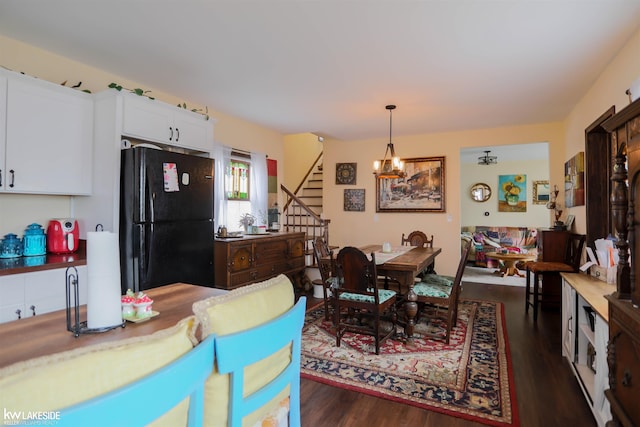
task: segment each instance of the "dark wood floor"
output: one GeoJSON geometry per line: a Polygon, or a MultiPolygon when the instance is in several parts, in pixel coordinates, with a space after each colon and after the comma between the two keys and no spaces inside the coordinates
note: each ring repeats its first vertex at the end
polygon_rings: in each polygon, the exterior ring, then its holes
{"type": "MultiPolygon", "coordinates": [[[[596,426],[595,421],[568,363],[561,353],[561,312],[544,311],[539,314],[537,324],[533,323],[531,311],[527,316],[524,311],[524,287],[464,283],[462,298],[472,298],[504,302],[505,313],[516,388],[516,399],[522,427],[551,427],[558,426],[573,427],[596,426]]],[[[301,417],[303,427],[330,426],[364,426],[368,427],[387,426],[428,426],[467,427],[484,425],[406,405],[302,379],[301,386],[301,417]]],[[[314,305],[319,301],[309,296],[307,305],[314,305]]]]}

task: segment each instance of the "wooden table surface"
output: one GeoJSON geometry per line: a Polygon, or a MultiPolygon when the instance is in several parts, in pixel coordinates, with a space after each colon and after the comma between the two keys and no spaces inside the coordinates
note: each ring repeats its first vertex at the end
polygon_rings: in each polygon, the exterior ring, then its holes
{"type": "MultiPolygon", "coordinates": [[[[193,302],[226,292],[218,289],[180,283],[149,289],[146,293],[154,300],[153,310],[158,311],[160,315],[143,322],[135,323],[127,322],[124,328],[120,327],[106,332],[93,334],[83,334],[76,338],[66,327],[66,309],[0,324],[0,342],[2,346],[0,353],[0,368],[25,360],[91,345],[151,334],[157,331],[171,327],[181,320],[193,314],[192,308],[193,302]]],[[[82,305],[80,320],[86,320],[86,308],[82,305]]]]}

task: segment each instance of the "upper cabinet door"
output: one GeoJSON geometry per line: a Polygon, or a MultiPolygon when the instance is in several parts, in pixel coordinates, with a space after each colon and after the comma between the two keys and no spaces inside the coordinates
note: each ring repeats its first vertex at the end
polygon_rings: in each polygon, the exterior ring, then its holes
{"type": "Polygon", "coordinates": [[[174,128],[177,132],[177,136],[174,143],[179,146],[205,152],[211,152],[213,148],[213,125],[212,121],[199,114],[178,108],[174,113],[174,128]]]}
{"type": "Polygon", "coordinates": [[[201,115],[157,100],[153,100],[146,97],[130,94],[123,94],[123,124],[122,135],[137,138],[148,141],[205,152],[211,152],[213,145],[213,122],[201,115]]]}
{"type": "Polygon", "coordinates": [[[169,144],[177,137],[177,132],[173,129],[171,111],[163,104],[158,101],[150,99],[144,96],[130,95],[125,94],[123,105],[123,126],[122,135],[143,139],[148,141],[169,144]]]}
{"type": "Polygon", "coordinates": [[[91,195],[92,185],[93,109],[93,100],[91,95],[86,93],[26,76],[8,77],[6,104],[6,142],[3,181],[3,192],[42,194],[83,195],[91,195]]]}

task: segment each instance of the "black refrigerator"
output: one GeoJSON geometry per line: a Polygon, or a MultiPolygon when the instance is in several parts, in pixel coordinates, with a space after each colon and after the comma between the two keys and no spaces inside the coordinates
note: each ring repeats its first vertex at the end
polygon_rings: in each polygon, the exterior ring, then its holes
{"type": "Polygon", "coordinates": [[[144,147],[122,150],[120,212],[120,247],[122,286],[123,293],[130,289],[136,292],[176,282],[188,283],[212,287],[214,282],[213,259],[214,163],[213,159],[144,147]]]}

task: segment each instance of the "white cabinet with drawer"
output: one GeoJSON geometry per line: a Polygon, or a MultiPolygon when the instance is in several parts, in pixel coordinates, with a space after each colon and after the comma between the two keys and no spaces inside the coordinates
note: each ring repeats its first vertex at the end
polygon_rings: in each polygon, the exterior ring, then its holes
{"type": "MultiPolygon", "coordinates": [[[[9,275],[0,277],[0,322],[6,322],[66,308],[66,268],[55,269],[9,275]]],[[[79,281],[79,290],[80,304],[86,304],[87,298],[87,277],[86,266],[77,266],[79,281]]]]}

